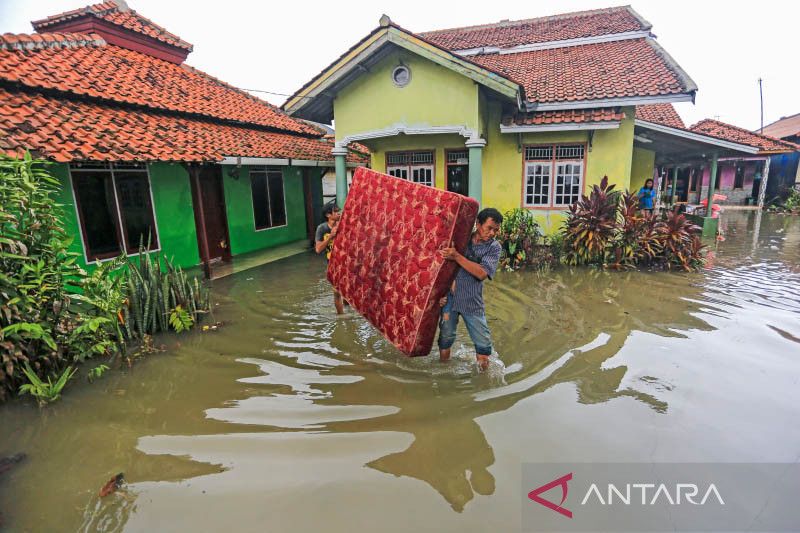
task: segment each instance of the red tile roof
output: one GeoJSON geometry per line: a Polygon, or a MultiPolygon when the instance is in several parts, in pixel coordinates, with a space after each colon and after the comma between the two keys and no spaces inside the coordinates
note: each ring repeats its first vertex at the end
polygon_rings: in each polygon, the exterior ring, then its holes
{"type": "Polygon", "coordinates": [[[636,107],[636,118],[646,121],[684,129],[687,127],[675,109],[672,104],[666,104],[655,104],[641,105],[636,107]]]}
{"type": "Polygon", "coordinates": [[[549,102],[567,102],[613,98],[669,95],[688,93],[696,89],[691,81],[674,68],[661,49],[650,39],[641,38],[585,45],[505,54],[471,55],[471,60],[500,73],[524,87],[528,101],[540,103],[549,102]]]}
{"type": "Polygon", "coordinates": [[[783,153],[800,150],[800,145],[763,135],[751,132],[745,129],[712,119],[705,119],[690,127],[691,131],[705,134],[735,143],[743,144],[759,148],[760,153],[783,153]]]}
{"type": "Polygon", "coordinates": [[[574,124],[604,122],[618,122],[625,118],[625,114],[616,108],[607,107],[603,108],[568,110],[551,111],[527,113],[517,113],[503,117],[502,122],[505,126],[514,125],[537,125],[564,124],[574,124]]]}
{"type": "Polygon", "coordinates": [[[102,37],[96,34],[72,33],[17,34],[7,33],[0,35],[0,50],[26,50],[53,48],[75,47],[79,47],[92,45],[99,46],[106,44],[102,37]]]}
{"type": "Polygon", "coordinates": [[[522,20],[510,21],[467,27],[429,31],[419,35],[444,48],[452,50],[463,50],[489,46],[504,48],[522,45],[590,37],[636,31],[647,31],[652,26],[645,21],[628,6],[610,8],[579,12],[522,20]]]}
{"type": "MultiPolygon", "coordinates": [[[[9,42],[15,40],[19,42],[46,39],[48,34],[3,37],[7,47],[0,47],[0,80],[34,88],[53,90],[115,102],[123,103],[262,126],[290,132],[321,137],[319,130],[288,116],[270,104],[187,65],[180,65],[110,44],[99,44],[89,36],[82,37],[88,43],[82,46],[38,47],[31,49],[8,49],[9,42]]],[[[74,41],[80,40],[76,33],[71,35],[74,41]]]]}
{"type": "MultiPolygon", "coordinates": [[[[77,160],[111,161],[218,161],[227,156],[305,159],[331,162],[333,142],[221,123],[217,121],[189,117],[120,105],[109,105],[26,90],[20,91],[0,87],[0,152],[18,154],[28,149],[38,156],[61,162],[77,160]]],[[[370,156],[351,152],[348,162],[367,164],[370,156]]]]}
{"type": "Polygon", "coordinates": [[[55,15],[31,23],[38,32],[51,31],[53,27],[57,27],[65,23],[74,21],[81,18],[96,18],[137,33],[142,34],[162,42],[188,51],[192,51],[193,46],[189,43],[148,19],[140,15],[135,11],[128,8],[125,2],[111,0],[55,15]]]}
{"type": "Polygon", "coordinates": [[[800,113],[783,118],[764,127],[763,132],[766,135],[776,138],[783,138],[795,136],[800,136],[800,113]]]}

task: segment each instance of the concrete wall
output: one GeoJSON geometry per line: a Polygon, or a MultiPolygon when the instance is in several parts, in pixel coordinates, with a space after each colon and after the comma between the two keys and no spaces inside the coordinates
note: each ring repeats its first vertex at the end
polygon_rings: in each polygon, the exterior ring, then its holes
{"type": "Polygon", "coordinates": [[[468,78],[410,52],[398,50],[384,59],[337,94],[334,103],[335,130],[337,140],[349,135],[383,129],[399,124],[414,127],[449,126],[462,126],[475,130],[479,129],[478,85],[468,78]],[[409,84],[404,87],[396,87],[391,78],[391,72],[401,63],[410,69],[411,77],[409,84]]]}
{"type": "Polygon", "coordinates": [[[644,186],[647,179],[653,179],[654,173],[655,151],[634,147],[632,157],[630,191],[637,191],[644,186]]]}

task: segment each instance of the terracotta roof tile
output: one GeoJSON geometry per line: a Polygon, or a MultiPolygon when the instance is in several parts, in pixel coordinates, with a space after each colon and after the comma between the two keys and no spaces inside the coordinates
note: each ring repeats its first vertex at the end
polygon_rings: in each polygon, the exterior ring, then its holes
{"type": "MultiPolygon", "coordinates": [[[[193,114],[268,127],[306,135],[321,136],[319,130],[288,116],[270,104],[187,65],[179,65],[144,54],[109,44],[98,46],[94,44],[74,47],[37,47],[33,49],[0,49],[0,81],[11,82],[34,88],[54,90],[111,101],[182,113],[193,114]]],[[[38,34],[39,39],[49,34],[38,34]]],[[[16,36],[18,41],[26,37],[16,36]]]]}
{"type": "Polygon", "coordinates": [[[751,132],[745,129],[712,119],[705,119],[690,127],[691,131],[705,134],[735,143],[743,144],[759,148],[762,153],[783,153],[800,150],[800,145],[756,133],[751,132]]]}
{"type": "Polygon", "coordinates": [[[62,24],[84,17],[94,17],[134,32],[142,34],[165,43],[188,51],[192,51],[193,46],[176,35],[172,34],[162,27],[148,19],[140,15],[135,10],[130,10],[124,2],[117,2],[112,0],[65,12],[32,22],[34,29],[38,31],[47,31],[62,24]]]}
{"type": "Polygon", "coordinates": [[[794,136],[800,136],[800,113],[791,116],[785,117],[764,127],[763,133],[766,135],[777,138],[782,138],[794,136]]]}
{"type": "Polygon", "coordinates": [[[658,47],[648,38],[640,38],[586,45],[504,54],[477,55],[469,58],[523,85],[528,102],[568,102],[612,98],[654,96],[688,93],[696,89],[690,81],[681,77],[671,66],[658,47]]]}
{"type": "Polygon", "coordinates": [[[438,45],[451,50],[463,50],[488,46],[506,48],[522,45],[605,35],[619,33],[650,30],[651,25],[642,19],[628,6],[610,8],[522,20],[502,22],[475,26],[422,32],[421,36],[438,45]]]}
{"type": "Polygon", "coordinates": [[[675,109],[672,104],[666,104],[657,104],[641,105],[636,107],[636,118],[646,121],[684,129],[687,127],[675,109]]]}
{"type": "Polygon", "coordinates": [[[517,113],[503,117],[502,122],[505,125],[539,125],[562,124],[575,124],[599,122],[616,122],[625,118],[625,114],[612,107],[601,108],[568,110],[551,111],[527,113],[517,113]]]}
{"type": "MultiPolygon", "coordinates": [[[[0,88],[0,151],[10,154],[30,150],[37,155],[61,162],[80,160],[105,161],[218,161],[227,156],[305,159],[331,161],[333,142],[239,126],[223,124],[215,121],[184,117],[147,110],[132,109],[128,106],[98,104],[73,98],[67,99],[37,92],[19,91],[0,88]]],[[[348,157],[349,162],[367,164],[370,157],[352,151],[348,157]]]]}

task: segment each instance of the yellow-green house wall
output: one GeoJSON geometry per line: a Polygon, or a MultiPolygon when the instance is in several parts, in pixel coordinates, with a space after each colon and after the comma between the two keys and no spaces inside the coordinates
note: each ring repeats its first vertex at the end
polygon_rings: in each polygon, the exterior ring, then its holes
{"type": "MultiPolygon", "coordinates": [[[[585,156],[584,193],[606,176],[622,190],[631,188],[632,168],[635,163],[637,181],[643,172],[648,160],[645,153],[634,153],[633,136],[635,111],[633,107],[622,108],[626,117],[616,129],[594,130],[590,143],[590,131],[584,130],[516,134],[499,132],[503,110],[499,96],[480,87],[468,78],[405,50],[399,50],[385,58],[338,93],[334,101],[334,115],[337,141],[353,135],[389,129],[398,125],[409,127],[459,126],[475,131],[487,141],[482,158],[482,205],[495,207],[504,212],[522,206],[523,176],[523,146],[531,144],[585,143],[588,147],[585,156]],[[391,71],[402,62],[411,69],[411,79],[407,87],[397,88],[391,80],[391,71]]],[[[386,152],[413,150],[433,150],[435,155],[434,183],[437,188],[446,189],[445,152],[449,149],[465,149],[466,137],[456,134],[435,135],[404,135],[362,140],[371,150],[371,167],[381,172],[386,172],[386,152]]],[[[564,209],[531,209],[544,230],[551,233],[559,227],[564,217],[564,209]]]]}
{"type": "Polygon", "coordinates": [[[653,178],[655,161],[655,151],[634,147],[631,168],[631,174],[630,191],[637,191],[642,187],[647,179],[653,178]]]}
{"type": "Polygon", "coordinates": [[[337,94],[334,101],[334,111],[336,139],[340,140],[346,136],[388,128],[400,124],[410,127],[461,126],[477,131],[480,126],[478,92],[478,85],[468,78],[410,52],[398,50],[370,68],[370,72],[362,75],[337,94]],[[401,63],[409,68],[411,75],[410,83],[404,87],[396,87],[391,78],[392,70],[401,63]]]}

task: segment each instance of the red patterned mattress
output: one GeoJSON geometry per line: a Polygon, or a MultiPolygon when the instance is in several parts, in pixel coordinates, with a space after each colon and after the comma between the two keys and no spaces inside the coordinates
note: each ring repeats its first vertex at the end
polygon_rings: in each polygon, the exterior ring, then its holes
{"type": "Polygon", "coordinates": [[[402,352],[412,357],[430,354],[437,327],[440,308],[438,302],[446,293],[455,276],[457,266],[455,262],[442,259],[438,252],[452,241],[460,252],[464,250],[471,233],[478,208],[477,202],[470,198],[389,176],[364,168],[357,168],[348,195],[327,271],[328,278],[348,302],[402,352]]]}

